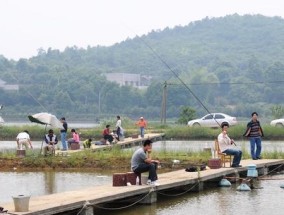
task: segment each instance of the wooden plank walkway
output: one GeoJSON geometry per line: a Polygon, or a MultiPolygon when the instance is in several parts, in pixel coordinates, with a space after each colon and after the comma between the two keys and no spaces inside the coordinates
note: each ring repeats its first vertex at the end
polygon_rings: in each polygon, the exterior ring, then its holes
{"type": "MultiPolygon", "coordinates": [[[[117,145],[121,146],[121,148],[129,147],[132,146],[142,144],[142,142],[148,139],[155,141],[163,138],[166,135],[163,133],[148,133],[150,134],[145,134],[145,137],[143,138],[140,137],[136,138],[129,137],[124,139],[123,141],[120,141],[117,143],[109,145],[96,145],[92,144],[91,149],[92,150],[94,151],[99,150],[103,150],[112,148],[112,147],[117,145]]],[[[76,150],[72,150],[64,151],[57,150],[55,151],[55,155],[63,156],[67,156],[71,154],[86,150],[90,150],[88,149],[81,148],[83,147],[82,145],[80,149],[76,150]]]]}
{"type": "Polygon", "coordinates": [[[216,169],[210,169],[208,166],[206,170],[199,173],[195,172],[185,172],[185,170],[179,170],[161,174],[159,174],[159,186],[153,187],[147,185],[135,186],[131,186],[113,187],[112,184],[86,188],[78,190],[59,193],[37,197],[31,197],[29,207],[29,212],[14,212],[14,203],[9,203],[1,206],[9,211],[10,214],[19,215],[44,215],[55,214],[76,209],[81,209],[86,202],[87,201],[92,204],[97,204],[109,202],[126,198],[142,194],[146,194],[153,190],[160,191],[182,186],[190,185],[215,179],[228,175],[247,171],[247,166],[250,164],[255,164],[259,170],[259,168],[266,168],[270,166],[283,165],[284,161],[283,159],[268,160],[262,159],[264,160],[242,160],[243,167],[239,168],[229,168],[231,167],[216,169]]]}

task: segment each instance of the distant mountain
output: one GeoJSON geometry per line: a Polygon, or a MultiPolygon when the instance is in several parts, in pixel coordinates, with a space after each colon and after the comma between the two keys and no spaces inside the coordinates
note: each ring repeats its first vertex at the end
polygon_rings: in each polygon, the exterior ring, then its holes
{"type": "Polygon", "coordinates": [[[121,42],[109,47],[96,46],[85,49],[80,49],[76,47],[68,47],[62,52],[52,49],[40,50],[37,56],[29,59],[21,59],[17,61],[8,61],[4,57],[0,58],[0,78],[9,83],[15,84],[15,80],[26,92],[21,91],[13,99],[6,95],[6,99],[10,105],[17,104],[22,111],[28,111],[30,105],[38,107],[40,102],[50,110],[63,114],[67,108],[71,114],[79,110],[84,113],[116,113],[118,110],[126,114],[137,115],[141,113],[157,116],[160,112],[162,84],[165,80],[171,83],[168,93],[168,116],[178,116],[179,106],[192,106],[198,109],[200,105],[188,90],[182,86],[176,77],[178,75],[190,88],[202,102],[212,110],[218,111],[222,110],[236,115],[246,115],[255,108],[264,109],[266,115],[270,115],[269,108],[275,104],[283,104],[283,96],[282,98],[284,75],[284,20],[279,17],[267,17],[260,15],[246,15],[242,16],[235,14],[219,18],[206,18],[200,21],[190,23],[186,26],[179,26],[152,32],[148,34],[121,42]],[[144,94],[134,89],[125,89],[109,83],[101,74],[105,73],[131,73],[152,76],[154,81],[144,94]],[[35,93],[32,100],[27,92],[35,93]],[[97,102],[101,95],[107,97],[97,102]],[[66,102],[60,106],[63,98],[66,102]],[[39,102],[32,101],[35,97],[39,102]],[[151,109],[145,111],[145,107],[151,109]]]}

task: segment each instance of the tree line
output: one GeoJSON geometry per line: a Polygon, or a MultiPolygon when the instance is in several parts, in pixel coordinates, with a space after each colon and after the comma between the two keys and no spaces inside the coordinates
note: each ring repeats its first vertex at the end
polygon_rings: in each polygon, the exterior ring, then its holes
{"type": "Polygon", "coordinates": [[[164,84],[167,83],[167,102],[166,113],[168,118],[178,118],[184,107],[189,107],[196,111],[196,116],[200,116],[206,113],[205,106],[212,112],[221,112],[240,117],[248,117],[252,111],[256,111],[269,118],[273,118],[273,109],[277,106],[283,106],[284,74],[283,58],[284,54],[284,20],[279,17],[267,17],[260,15],[246,15],[242,16],[236,14],[219,18],[206,18],[202,20],[190,23],[186,26],[178,26],[150,32],[149,34],[126,40],[109,47],[98,46],[85,48],[67,47],[63,52],[50,48],[46,50],[40,48],[37,55],[28,59],[10,60],[0,55],[0,78],[10,84],[18,84],[21,88],[17,91],[6,91],[0,88],[1,102],[6,108],[2,110],[2,116],[24,116],[32,113],[46,111],[72,118],[93,120],[119,114],[134,118],[142,115],[148,118],[156,119],[160,117],[164,84]],[[120,73],[131,73],[152,76],[151,85],[145,90],[141,90],[128,86],[120,86],[116,83],[107,81],[103,74],[115,72],[120,73]]]}

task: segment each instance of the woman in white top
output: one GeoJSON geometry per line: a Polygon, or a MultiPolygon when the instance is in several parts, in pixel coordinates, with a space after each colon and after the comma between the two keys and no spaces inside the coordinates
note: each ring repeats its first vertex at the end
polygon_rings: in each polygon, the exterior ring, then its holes
{"type": "Polygon", "coordinates": [[[117,117],[116,128],[117,140],[119,141],[121,136],[122,136],[121,130],[122,130],[121,124],[121,120],[119,114],[117,117]]]}

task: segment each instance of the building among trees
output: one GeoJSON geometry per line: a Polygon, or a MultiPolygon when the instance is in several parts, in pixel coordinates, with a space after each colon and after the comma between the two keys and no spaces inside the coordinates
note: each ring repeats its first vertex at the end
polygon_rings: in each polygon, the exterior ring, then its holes
{"type": "Polygon", "coordinates": [[[12,85],[6,84],[6,82],[1,79],[0,80],[0,88],[2,88],[4,90],[19,90],[19,85],[12,85]]]}
{"type": "Polygon", "coordinates": [[[152,78],[151,76],[143,76],[139,74],[123,73],[106,73],[105,75],[107,80],[109,81],[118,83],[121,86],[132,86],[138,88],[147,88],[150,84],[150,82],[152,78]]]}

